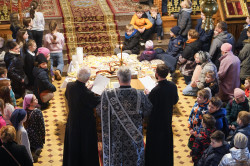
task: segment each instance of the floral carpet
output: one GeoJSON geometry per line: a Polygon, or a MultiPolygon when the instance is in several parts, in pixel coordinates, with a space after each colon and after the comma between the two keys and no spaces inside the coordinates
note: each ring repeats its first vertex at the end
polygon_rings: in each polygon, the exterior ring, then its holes
{"type": "MultiPolygon", "coordinates": [[[[55,81],[53,84],[56,86],[57,90],[49,108],[43,111],[44,119],[45,119],[46,131],[45,145],[39,159],[39,162],[34,164],[36,166],[58,166],[62,165],[63,153],[64,136],[65,132],[65,127],[67,116],[67,112],[64,95],[65,89],[60,89],[60,85],[61,85],[64,79],[60,81],[55,81]]],[[[177,166],[183,165],[188,166],[194,165],[193,164],[189,155],[190,151],[187,146],[189,135],[187,124],[188,117],[192,107],[195,101],[195,97],[187,97],[182,95],[182,89],[184,89],[185,85],[183,77],[179,77],[177,82],[179,97],[180,98],[178,103],[175,107],[173,114],[173,122],[174,144],[174,165],[177,166]]],[[[137,81],[133,81],[131,85],[138,88],[142,87],[141,83],[137,81]]],[[[98,143],[100,158],[102,154],[101,150],[102,146],[101,142],[98,143]]]]}
{"type": "Polygon", "coordinates": [[[66,41],[70,57],[76,53],[76,47],[83,47],[85,53],[93,55],[99,55],[103,56],[112,54],[116,44],[118,43],[118,39],[117,26],[115,21],[114,16],[109,7],[106,0],[60,0],[60,2],[63,14],[66,39],[66,41]]]}

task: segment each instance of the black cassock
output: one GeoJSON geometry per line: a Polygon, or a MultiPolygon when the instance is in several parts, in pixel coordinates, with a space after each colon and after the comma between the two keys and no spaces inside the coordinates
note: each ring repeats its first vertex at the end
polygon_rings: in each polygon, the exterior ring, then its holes
{"type": "Polygon", "coordinates": [[[79,81],[68,83],[65,94],[66,98],[68,102],[69,111],[68,118],[66,126],[65,135],[64,145],[63,162],[63,166],[99,166],[98,149],[97,141],[96,122],[93,109],[98,105],[100,101],[100,97],[95,96],[94,93],[89,90],[85,85],[85,84],[79,81]]]}
{"type": "Polygon", "coordinates": [[[173,140],[172,123],[172,119],[173,105],[175,105],[179,99],[176,85],[172,82],[165,80],[159,81],[157,86],[151,91],[149,95],[149,99],[153,105],[153,109],[150,116],[149,115],[149,120],[147,130],[146,140],[145,163],[146,166],[161,166],[165,164],[169,166],[173,166],[173,140]]]}

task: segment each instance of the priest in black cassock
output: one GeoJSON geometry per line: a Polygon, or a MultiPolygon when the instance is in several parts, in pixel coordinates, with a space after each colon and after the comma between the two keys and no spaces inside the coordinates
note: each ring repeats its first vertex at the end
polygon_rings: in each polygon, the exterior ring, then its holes
{"type": "Polygon", "coordinates": [[[164,165],[173,166],[173,141],[172,122],[172,118],[173,106],[177,103],[179,98],[177,89],[176,85],[172,82],[166,80],[166,76],[168,75],[169,71],[168,67],[163,64],[157,66],[155,76],[158,81],[158,85],[149,93],[146,89],[145,92],[150,94],[147,96],[153,105],[153,109],[150,116],[149,115],[149,120],[147,128],[146,140],[145,161],[145,166],[160,166],[164,165]]]}
{"type": "Polygon", "coordinates": [[[78,77],[77,81],[68,83],[65,94],[66,98],[68,102],[69,112],[66,127],[64,145],[63,162],[63,166],[99,166],[98,149],[97,141],[96,122],[93,109],[98,105],[100,101],[100,97],[95,96],[95,94],[88,89],[85,84],[88,80],[90,76],[90,70],[86,67],[82,67],[78,72],[77,77],[78,77]]]}

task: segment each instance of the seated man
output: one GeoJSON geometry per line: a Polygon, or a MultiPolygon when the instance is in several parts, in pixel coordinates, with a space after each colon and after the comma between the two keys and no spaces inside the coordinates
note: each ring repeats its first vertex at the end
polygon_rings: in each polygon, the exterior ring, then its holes
{"type": "Polygon", "coordinates": [[[101,96],[101,105],[97,109],[97,114],[101,115],[102,127],[103,154],[103,162],[106,165],[122,165],[133,166],[135,165],[140,166],[144,166],[144,154],[143,131],[142,133],[143,126],[142,119],[146,116],[148,116],[151,111],[152,105],[149,100],[144,94],[143,92],[130,87],[131,77],[131,70],[127,67],[123,66],[118,70],[117,75],[120,86],[119,88],[105,90],[101,96]]]}

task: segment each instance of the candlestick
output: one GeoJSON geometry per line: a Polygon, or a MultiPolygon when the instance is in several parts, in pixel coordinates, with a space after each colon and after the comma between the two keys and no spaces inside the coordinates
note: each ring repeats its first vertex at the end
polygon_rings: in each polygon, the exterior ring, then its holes
{"type": "Polygon", "coordinates": [[[122,43],[120,47],[121,47],[121,52],[120,65],[121,67],[123,64],[122,53],[122,49],[123,45],[122,43]]]}

